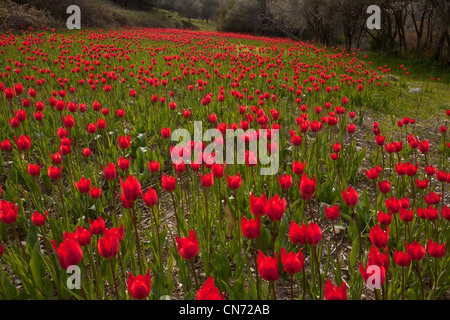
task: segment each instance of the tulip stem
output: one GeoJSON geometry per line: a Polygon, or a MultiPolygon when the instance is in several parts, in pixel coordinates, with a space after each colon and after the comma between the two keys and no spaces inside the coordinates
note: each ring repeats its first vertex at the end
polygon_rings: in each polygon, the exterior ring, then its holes
{"type": "Polygon", "coordinates": [[[305,267],[302,268],[303,276],[303,293],[302,300],[305,300],[306,296],[306,274],[305,267]]]}
{"type": "MultiPolygon", "coordinates": [[[[88,257],[91,270],[91,272],[93,275],[95,285],[97,288],[98,289],[99,282],[98,278],[98,274],[96,268],[95,269],[96,265],[93,262],[90,250],[88,248],[88,257]]],[[[96,290],[96,295],[98,300],[98,290],[96,290]]]]}
{"type": "Polygon", "coordinates": [[[253,194],[257,193],[256,192],[255,189],[256,191],[256,184],[254,175],[253,166],[249,167],[251,168],[252,177],[253,181],[253,194]]]}
{"type": "Polygon", "coordinates": [[[114,217],[116,226],[118,226],[118,221],[117,214],[115,208],[114,194],[113,189],[113,182],[112,180],[108,180],[109,189],[110,193],[111,201],[113,208],[114,217]]]}
{"type": "Polygon", "coordinates": [[[179,224],[178,214],[177,213],[175,200],[173,194],[173,192],[171,192],[172,201],[173,203],[174,209],[177,225],[177,230],[179,235],[181,236],[181,234],[179,224]]]}
{"type": "Polygon", "coordinates": [[[292,213],[290,203],[289,196],[289,192],[287,188],[286,191],[286,199],[289,212],[289,223],[291,223],[292,219],[292,213]]]}
{"type": "Polygon", "coordinates": [[[63,194],[62,187],[61,179],[62,178],[58,179],[58,187],[61,199],[61,201],[63,208],[64,218],[67,225],[68,228],[69,223],[68,218],[68,214],[65,207],[65,203],[63,194]]]}
{"type": "Polygon", "coordinates": [[[404,300],[404,296],[405,284],[405,267],[401,267],[402,269],[402,289],[401,300],[404,300]]]}
{"type": "Polygon", "coordinates": [[[218,179],[219,203],[219,219],[221,227],[222,230],[224,231],[225,212],[222,213],[222,205],[221,188],[221,179],[218,179]]]}
{"type": "Polygon", "coordinates": [[[354,207],[352,207],[352,212],[355,219],[355,222],[357,227],[359,239],[359,247],[358,260],[360,260],[362,251],[362,241],[360,228],[356,212],[355,211],[354,207]]]}
{"type": "Polygon", "coordinates": [[[438,260],[439,259],[435,258],[435,277],[434,286],[433,299],[435,299],[436,295],[437,283],[438,267],[438,260]]]}
{"type": "Polygon", "coordinates": [[[316,223],[314,217],[312,209],[311,200],[310,196],[308,199],[309,207],[309,208],[311,219],[314,223],[316,223]]]}
{"type": "Polygon", "coordinates": [[[272,290],[273,292],[274,300],[277,300],[277,298],[275,290],[275,281],[271,281],[270,283],[271,283],[272,290]]]}
{"type": "MultiPolygon", "coordinates": [[[[85,264],[83,259],[82,258],[81,262],[85,275],[87,283],[90,282],[90,278],[89,278],[85,264]]],[[[98,297],[97,298],[98,300],[98,297]]]]}
{"type": "Polygon", "coordinates": [[[273,221],[272,239],[272,249],[274,255],[275,253],[275,237],[276,225],[276,221],[273,221]]]}
{"type": "Polygon", "coordinates": [[[199,289],[199,285],[196,271],[195,266],[194,259],[191,259],[190,262],[192,271],[194,275],[195,284],[196,288],[196,291],[200,290],[199,289]]]}
{"type": "Polygon", "coordinates": [[[21,242],[20,241],[17,233],[13,224],[12,223],[11,227],[13,231],[17,244],[17,247],[20,247],[23,254],[23,257],[26,261],[26,253],[24,247],[23,247],[21,242]]]}
{"type": "Polygon", "coordinates": [[[241,229],[239,215],[238,202],[237,200],[236,189],[234,189],[234,194],[236,210],[236,216],[238,227],[238,239],[239,247],[238,245],[239,251],[239,257],[241,257],[241,229]]]}
{"type": "Polygon", "coordinates": [[[152,210],[154,221],[155,219],[156,232],[158,247],[159,261],[162,268],[162,262],[161,249],[159,231],[159,224],[156,217],[154,209],[154,206],[152,206],[152,210]]]}
{"type": "Polygon", "coordinates": [[[424,289],[422,279],[421,273],[421,269],[418,261],[416,261],[416,266],[418,273],[418,275],[421,287],[422,300],[425,300],[424,289]]]}
{"type": "Polygon", "coordinates": [[[138,255],[139,267],[141,274],[145,274],[144,273],[142,266],[142,259],[141,252],[140,241],[138,233],[138,229],[136,220],[136,216],[135,212],[134,205],[132,207],[132,217],[135,230],[135,234],[137,250],[138,255]]]}
{"type": "Polygon", "coordinates": [[[109,259],[112,272],[114,283],[116,299],[118,300],[121,298],[119,298],[117,282],[113,264],[112,259],[109,259]]]}
{"type": "Polygon", "coordinates": [[[88,202],[87,193],[84,194],[85,200],[86,213],[86,217],[87,219],[89,215],[88,202]]]}
{"type": "Polygon", "coordinates": [[[291,300],[294,300],[294,296],[293,285],[293,274],[290,274],[290,282],[291,296],[291,300]]]}
{"type": "Polygon", "coordinates": [[[340,263],[339,254],[339,250],[337,236],[335,228],[334,220],[330,220],[332,221],[332,226],[334,234],[335,243],[336,249],[336,261],[338,266],[339,272],[340,275],[341,266],[340,263]]]}
{"type": "Polygon", "coordinates": [[[321,272],[318,258],[316,252],[316,246],[313,245],[312,247],[313,257],[314,257],[318,272],[319,282],[319,300],[322,300],[322,285],[321,272]]]}
{"type": "Polygon", "coordinates": [[[257,296],[257,300],[259,300],[260,295],[259,294],[259,283],[260,285],[259,276],[259,272],[257,262],[257,255],[254,242],[255,241],[251,240],[251,244],[253,251],[254,262],[255,266],[256,276],[257,296]]]}
{"type": "Polygon", "coordinates": [[[210,245],[209,243],[210,237],[209,226],[210,228],[209,217],[209,212],[207,194],[207,188],[203,188],[204,193],[204,197],[206,214],[206,252],[210,253],[210,245]]]}

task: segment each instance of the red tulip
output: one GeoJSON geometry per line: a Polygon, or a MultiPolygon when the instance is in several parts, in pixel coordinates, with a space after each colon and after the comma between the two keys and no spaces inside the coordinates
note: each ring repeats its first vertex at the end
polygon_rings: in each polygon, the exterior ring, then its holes
{"type": "Polygon", "coordinates": [[[125,198],[128,202],[134,203],[138,198],[141,192],[141,185],[137,179],[132,175],[130,175],[124,183],[120,177],[120,181],[123,194],[125,198]]]}
{"type": "Polygon", "coordinates": [[[292,176],[291,175],[283,174],[282,179],[278,174],[278,180],[280,185],[283,190],[287,190],[288,189],[292,186],[293,180],[292,176]]]}
{"type": "Polygon", "coordinates": [[[425,196],[424,195],[424,199],[427,205],[436,205],[440,203],[441,199],[442,193],[439,195],[438,196],[435,192],[431,191],[429,195],[425,196]]]}
{"type": "Polygon", "coordinates": [[[128,149],[130,146],[131,141],[130,136],[128,133],[127,137],[119,135],[119,145],[120,149],[128,149]]]}
{"type": "Polygon", "coordinates": [[[310,199],[313,194],[314,194],[316,186],[316,180],[315,175],[312,180],[308,178],[306,174],[303,174],[300,182],[299,186],[302,196],[303,199],[310,199]]]}
{"type": "Polygon", "coordinates": [[[371,180],[374,180],[378,178],[379,174],[382,171],[381,166],[375,168],[371,168],[368,172],[368,170],[365,170],[366,177],[371,180]]]}
{"type": "Polygon", "coordinates": [[[79,191],[80,193],[84,194],[88,193],[91,189],[91,183],[90,179],[85,179],[87,178],[83,177],[80,180],[80,182],[74,182],[74,183],[76,187],[79,191]]]}
{"type": "Polygon", "coordinates": [[[324,206],[325,215],[328,220],[336,220],[339,216],[339,209],[337,205],[332,206],[328,208],[326,204],[324,206]]]}
{"type": "Polygon", "coordinates": [[[9,140],[7,139],[6,139],[2,141],[0,145],[1,150],[5,152],[11,150],[11,144],[9,140]]]}
{"type": "Polygon", "coordinates": [[[381,211],[379,211],[378,214],[378,221],[381,225],[388,226],[391,224],[392,218],[392,213],[387,214],[381,211]]]}
{"type": "Polygon", "coordinates": [[[169,192],[173,192],[176,188],[176,177],[168,176],[165,173],[162,177],[162,186],[165,191],[169,192]]]}
{"type": "Polygon", "coordinates": [[[356,191],[350,186],[348,186],[347,191],[344,192],[344,189],[342,192],[342,196],[347,206],[351,207],[355,206],[358,201],[358,195],[356,191]]]}
{"type": "Polygon", "coordinates": [[[297,161],[294,161],[293,166],[293,172],[297,175],[303,175],[304,170],[306,163],[306,161],[303,162],[303,164],[297,161]]]}
{"type": "Polygon", "coordinates": [[[406,251],[407,252],[400,251],[399,253],[395,247],[394,252],[394,260],[397,265],[403,267],[409,266],[411,262],[411,258],[408,252],[406,251]]]}
{"type": "Polygon", "coordinates": [[[331,283],[331,281],[327,279],[325,283],[324,291],[325,299],[328,300],[347,300],[346,284],[344,281],[341,285],[341,287],[335,286],[331,283]]]}
{"type": "Polygon", "coordinates": [[[281,260],[283,264],[285,272],[289,273],[290,274],[295,274],[301,271],[304,265],[304,257],[301,248],[297,254],[293,252],[286,253],[286,249],[282,247],[281,250],[281,260]]]}
{"type": "Polygon", "coordinates": [[[309,245],[313,245],[314,246],[318,244],[321,241],[322,237],[322,233],[321,229],[318,225],[313,222],[310,222],[307,227],[306,230],[306,239],[309,245]]]}
{"type": "Polygon", "coordinates": [[[227,173],[227,176],[226,174],[227,182],[229,188],[234,190],[239,189],[239,188],[241,185],[241,177],[239,172],[237,175],[229,177],[227,173]]]}
{"type": "Polygon", "coordinates": [[[91,234],[89,230],[84,228],[80,226],[77,226],[75,233],[75,239],[79,242],[81,246],[86,246],[90,244],[91,240],[91,234]]]}
{"type": "Polygon", "coordinates": [[[89,192],[90,195],[92,199],[96,199],[100,197],[101,195],[101,189],[96,187],[93,187],[89,192]]]}
{"type": "Polygon", "coordinates": [[[104,232],[103,237],[98,239],[98,243],[97,245],[99,253],[103,258],[108,259],[108,260],[113,258],[117,255],[119,251],[120,241],[118,234],[113,230],[107,228],[104,232]]]}
{"type": "Polygon", "coordinates": [[[28,150],[31,146],[31,140],[29,136],[27,135],[25,136],[23,135],[22,134],[18,140],[14,135],[14,138],[16,142],[17,147],[20,151],[24,151],[28,150]]]}
{"type": "Polygon", "coordinates": [[[441,244],[437,243],[434,243],[431,238],[430,238],[427,244],[427,251],[429,255],[435,258],[440,258],[444,256],[445,254],[445,242],[441,244]]]}
{"type": "Polygon", "coordinates": [[[271,221],[280,221],[286,209],[286,200],[283,198],[281,201],[279,195],[275,195],[274,197],[268,200],[266,205],[265,208],[265,212],[271,221]]]}
{"type": "Polygon", "coordinates": [[[178,250],[182,258],[186,260],[190,260],[192,259],[198,254],[199,248],[198,242],[195,234],[194,230],[190,230],[189,237],[180,239],[177,235],[175,239],[178,247],[178,250]]]}
{"type": "Polygon", "coordinates": [[[224,173],[225,165],[225,163],[222,165],[214,163],[213,165],[212,163],[212,172],[215,178],[219,179],[223,177],[224,173]]]}
{"type": "Polygon", "coordinates": [[[104,176],[106,180],[112,180],[116,177],[117,173],[115,165],[113,163],[109,163],[106,168],[106,170],[103,165],[104,164],[102,164],[104,176]]]}
{"type": "Polygon", "coordinates": [[[389,192],[391,188],[390,182],[387,180],[382,182],[378,181],[378,183],[379,189],[382,194],[385,194],[389,192]]]}
{"type": "Polygon", "coordinates": [[[164,139],[169,139],[171,135],[171,131],[170,128],[164,128],[161,130],[161,134],[164,139]]]}
{"type": "Polygon", "coordinates": [[[410,256],[412,260],[417,261],[418,261],[422,260],[425,256],[425,250],[421,244],[414,240],[413,243],[409,244],[406,241],[406,249],[410,256]]]}
{"type": "Polygon", "coordinates": [[[444,205],[441,211],[441,214],[444,219],[449,220],[450,220],[450,210],[447,205],[444,205]]]}
{"type": "Polygon", "coordinates": [[[4,223],[5,224],[11,224],[15,222],[16,222],[18,215],[18,211],[19,207],[12,203],[3,199],[2,199],[0,203],[0,221],[4,223]]]}
{"type": "Polygon", "coordinates": [[[156,190],[155,190],[150,187],[146,193],[144,195],[141,190],[141,193],[142,197],[147,207],[148,206],[154,206],[157,202],[158,199],[157,196],[156,190]]]}
{"type": "Polygon", "coordinates": [[[48,169],[48,177],[49,175],[50,179],[55,180],[59,179],[61,175],[62,165],[59,169],[53,166],[50,166],[48,169]]]}
{"type": "Polygon", "coordinates": [[[279,268],[277,254],[276,252],[274,258],[270,257],[266,257],[262,251],[258,250],[257,265],[259,273],[261,276],[261,278],[267,281],[275,281],[279,279],[279,268]]]}
{"type": "Polygon", "coordinates": [[[203,177],[200,172],[199,175],[201,179],[201,183],[203,188],[208,188],[212,187],[212,186],[214,182],[214,177],[213,173],[207,174],[206,173],[203,177]]]}
{"type": "Polygon", "coordinates": [[[399,212],[400,219],[405,222],[411,222],[413,220],[414,216],[414,211],[412,210],[408,210],[401,208],[399,212]]]}
{"type": "Polygon", "coordinates": [[[438,212],[433,206],[429,205],[425,213],[426,219],[430,220],[431,221],[436,221],[438,218],[438,212]]]}
{"type": "Polygon", "coordinates": [[[58,151],[58,152],[52,155],[51,156],[52,163],[55,165],[62,163],[62,155],[60,151],[58,151]]]}
{"type": "Polygon", "coordinates": [[[63,242],[59,244],[59,246],[57,249],[55,240],[51,240],[52,247],[57,253],[60,264],[63,269],[67,270],[68,266],[77,265],[81,262],[83,255],[81,247],[79,242],[75,238],[75,237],[66,232],[63,237],[63,242]]]}
{"type": "Polygon", "coordinates": [[[31,176],[36,177],[40,175],[40,170],[41,164],[38,165],[28,164],[28,172],[30,175],[31,176]]]}
{"type": "Polygon", "coordinates": [[[267,202],[267,200],[265,194],[264,194],[260,197],[254,197],[253,192],[250,197],[250,205],[251,213],[254,215],[265,215],[266,212],[265,209],[267,202]]]}
{"type": "Polygon", "coordinates": [[[221,295],[219,289],[214,285],[214,281],[213,276],[210,276],[206,281],[202,288],[197,292],[197,300],[225,300],[224,296],[225,292],[224,291],[221,295]]]}
{"type": "Polygon", "coordinates": [[[91,157],[92,153],[90,149],[91,148],[84,148],[83,150],[82,148],[82,153],[84,157],[88,158],[91,157]]]}
{"type": "Polygon", "coordinates": [[[370,285],[374,287],[376,289],[381,289],[381,288],[385,281],[386,273],[386,269],[384,265],[378,265],[379,270],[373,267],[376,265],[369,262],[368,263],[366,269],[360,261],[360,272],[363,278],[365,284],[369,286],[370,285]],[[368,283],[369,276],[370,278],[371,276],[372,283],[368,283]],[[376,285],[377,285],[381,286],[377,288],[376,285]],[[371,268],[371,270],[367,269],[371,268]]]}
{"type": "Polygon", "coordinates": [[[33,224],[37,227],[39,227],[45,224],[45,222],[48,212],[46,211],[44,215],[40,214],[38,211],[34,211],[34,212],[31,219],[33,224]]]}
{"type": "Polygon", "coordinates": [[[125,158],[124,157],[120,157],[118,161],[118,167],[123,171],[129,170],[128,169],[130,165],[130,160],[128,160],[125,158]]]}
{"type": "Polygon", "coordinates": [[[259,237],[260,236],[261,220],[260,216],[258,214],[255,219],[247,219],[244,215],[242,218],[241,225],[241,229],[243,236],[249,239],[255,239],[259,237]]]}
{"type": "Polygon", "coordinates": [[[408,162],[405,165],[405,172],[408,176],[412,177],[416,175],[418,168],[419,165],[418,162],[416,166],[415,166],[408,162]]]}
{"type": "Polygon", "coordinates": [[[154,160],[151,161],[153,162],[148,162],[148,166],[151,173],[157,173],[160,169],[160,163],[154,160]]]}
{"type": "Polygon", "coordinates": [[[296,245],[302,245],[306,243],[306,239],[307,235],[305,223],[303,222],[302,226],[299,226],[296,222],[292,220],[290,224],[289,235],[291,242],[296,245]]]}
{"type": "Polygon", "coordinates": [[[399,200],[398,200],[394,198],[396,197],[392,196],[387,200],[386,199],[385,204],[389,211],[389,212],[394,214],[399,212],[401,206],[399,200]]]}
{"type": "Polygon", "coordinates": [[[388,241],[389,237],[389,232],[390,228],[388,226],[386,233],[381,229],[380,225],[375,225],[370,231],[370,239],[372,243],[372,244],[379,248],[383,248],[387,246],[388,241]]]}
{"type": "Polygon", "coordinates": [[[105,232],[106,228],[105,223],[102,217],[101,216],[96,220],[92,221],[89,219],[90,228],[90,232],[95,235],[98,235],[105,232]]]}
{"type": "Polygon", "coordinates": [[[140,300],[144,299],[150,294],[151,288],[151,278],[149,272],[149,268],[146,273],[145,276],[139,275],[135,277],[129,272],[128,271],[128,276],[127,283],[128,291],[133,299],[140,300]]]}

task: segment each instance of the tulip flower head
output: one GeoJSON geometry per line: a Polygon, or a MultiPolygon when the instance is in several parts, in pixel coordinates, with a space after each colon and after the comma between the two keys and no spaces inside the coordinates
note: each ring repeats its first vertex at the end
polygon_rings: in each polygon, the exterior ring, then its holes
{"type": "Polygon", "coordinates": [[[134,276],[129,272],[128,271],[128,276],[127,283],[128,291],[133,299],[140,300],[144,299],[150,294],[151,286],[151,278],[149,272],[149,268],[144,276],[142,275],[134,276]]]}
{"type": "Polygon", "coordinates": [[[219,289],[214,285],[214,281],[213,276],[210,276],[206,281],[202,288],[197,292],[197,300],[225,300],[225,293],[224,291],[221,295],[219,289]]]}
{"type": "Polygon", "coordinates": [[[189,237],[181,238],[180,239],[177,235],[175,238],[178,248],[178,250],[182,258],[186,260],[190,260],[194,258],[198,254],[199,250],[199,245],[194,230],[190,230],[189,235],[189,237]]]}
{"type": "Polygon", "coordinates": [[[346,284],[344,281],[341,285],[341,287],[333,285],[330,280],[327,279],[325,283],[324,291],[325,299],[328,300],[347,300],[346,284]]]}
{"type": "Polygon", "coordinates": [[[267,281],[275,281],[279,279],[279,268],[277,254],[276,252],[274,258],[270,257],[266,257],[263,252],[259,250],[258,253],[257,261],[257,265],[259,273],[261,276],[261,278],[267,281]]]}

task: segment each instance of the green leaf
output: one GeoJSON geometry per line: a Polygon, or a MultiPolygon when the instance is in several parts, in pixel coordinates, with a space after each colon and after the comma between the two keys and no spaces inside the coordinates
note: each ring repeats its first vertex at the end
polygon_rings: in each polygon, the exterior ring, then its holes
{"type": "Polygon", "coordinates": [[[359,239],[357,238],[355,238],[352,243],[352,248],[350,254],[349,262],[352,269],[353,269],[356,263],[356,260],[358,256],[359,250],[359,239]]]}
{"type": "Polygon", "coordinates": [[[35,244],[31,255],[30,264],[32,275],[35,283],[42,292],[43,286],[43,281],[42,283],[43,273],[42,267],[43,263],[43,260],[41,254],[40,245],[37,241],[35,244]]]}

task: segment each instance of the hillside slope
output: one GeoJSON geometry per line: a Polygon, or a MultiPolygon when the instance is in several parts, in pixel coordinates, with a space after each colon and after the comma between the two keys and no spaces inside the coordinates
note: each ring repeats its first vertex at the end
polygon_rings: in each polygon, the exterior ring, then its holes
{"type": "Polygon", "coordinates": [[[64,28],[66,25],[66,20],[70,15],[66,13],[67,7],[71,5],[79,5],[81,13],[81,22],[82,28],[90,27],[101,28],[107,28],[127,26],[142,27],[165,28],[183,28],[196,29],[196,26],[172,12],[155,8],[150,11],[135,11],[122,8],[106,0],[97,0],[93,1],[83,0],[35,0],[31,4],[21,3],[25,1],[0,0],[0,27],[17,30],[30,28],[31,27],[36,29],[44,26],[54,28],[64,28]]]}

